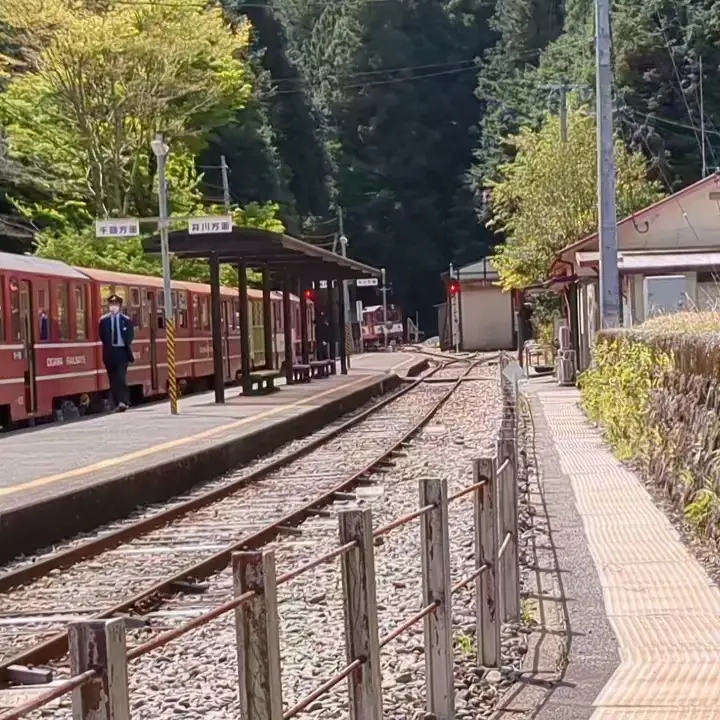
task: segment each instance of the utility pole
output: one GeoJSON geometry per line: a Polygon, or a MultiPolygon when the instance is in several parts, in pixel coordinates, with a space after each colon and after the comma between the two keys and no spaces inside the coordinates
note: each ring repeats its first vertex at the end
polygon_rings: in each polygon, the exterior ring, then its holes
{"type": "Polygon", "coordinates": [[[386,274],[385,268],[381,268],[381,273],[383,305],[383,315],[384,337],[384,349],[387,350],[388,344],[387,312],[387,297],[386,274]]]}
{"type": "Polygon", "coordinates": [[[168,226],[168,211],[166,177],[166,162],[170,147],[164,142],[163,134],[157,134],[151,145],[152,150],[156,157],[159,183],[159,229],[160,233],[164,291],[164,307],[166,338],[168,371],[168,390],[170,401],[171,414],[178,415],[178,403],[175,350],[175,324],[172,297],[168,226]]]}
{"type": "Polygon", "coordinates": [[[568,117],[567,98],[567,86],[564,84],[560,86],[560,115],[561,137],[562,142],[566,143],[568,139],[567,124],[568,117]]]}
{"type": "Polygon", "coordinates": [[[616,171],[614,153],[612,88],[613,73],[611,61],[610,0],[596,0],[596,71],[597,89],[596,93],[597,113],[598,187],[600,266],[600,315],[603,328],[620,326],[620,317],[619,281],[617,264],[618,242],[616,204],[616,171]]]}
{"type": "MultiPolygon", "coordinates": [[[[349,345],[350,321],[350,315],[349,280],[343,280],[343,286],[342,290],[343,294],[344,314],[343,320],[344,328],[344,340],[346,347],[346,355],[349,368],[350,349],[349,345]]],[[[348,240],[344,232],[344,221],[343,208],[338,205],[338,220],[339,238],[341,249],[341,253],[344,258],[347,257],[347,250],[348,240]]]]}
{"type": "Polygon", "coordinates": [[[701,148],[702,162],[702,177],[707,177],[706,145],[705,138],[704,105],[703,82],[703,65],[702,56],[699,57],[699,90],[700,112],[701,148]]]}
{"type": "Polygon", "coordinates": [[[229,187],[228,168],[225,155],[221,155],[221,168],[222,178],[223,194],[224,204],[226,211],[230,212],[231,206],[231,200],[229,187]]]}

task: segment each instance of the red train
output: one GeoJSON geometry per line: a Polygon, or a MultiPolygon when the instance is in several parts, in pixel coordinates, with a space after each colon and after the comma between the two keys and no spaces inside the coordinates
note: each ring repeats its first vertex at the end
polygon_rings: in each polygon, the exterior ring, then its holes
{"type": "MultiPolygon", "coordinates": [[[[161,278],[72,267],[62,262],[21,255],[0,253],[0,429],[19,421],[85,412],[103,406],[109,385],[103,365],[97,329],[99,317],[106,311],[106,298],[115,292],[124,298],[125,311],[136,323],[135,362],[129,369],[128,379],[133,402],[167,393],[167,356],[164,323],[164,292],[161,278]]],[[[181,388],[209,388],[213,373],[213,360],[209,285],[175,281],[173,287],[177,341],[176,353],[177,373],[181,388]]],[[[228,382],[236,380],[240,371],[239,302],[238,291],[223,286],[221,290],[225,377],[228,382]]],[[[250,289],[249,293],[250,311],[250,366],[265,366],[262,291],[250,289]]],[[[284,364],[284,335],[281,293],[271,293],[272,309],[274,368],[284,364]]],[[[292,333],[295,356],[300,353],[300,302],[292,295],[292,333]]],[[[309,339],[314,349],[314,305],[307,301],[309,339]]]]}
{"type": "MultiPolygon", "coordinates": [[[[383,348],[385,343],[385,333],[383,324],[384,314],[382,305],[364,307],[362,323],[363,345],[364,350],[378,350],[383,348]]],[[[401,311],[393,305],[387,305],[387,331],[388,345],[401,345],[404,339],[404,330],[403,319],[401,311]]]]}

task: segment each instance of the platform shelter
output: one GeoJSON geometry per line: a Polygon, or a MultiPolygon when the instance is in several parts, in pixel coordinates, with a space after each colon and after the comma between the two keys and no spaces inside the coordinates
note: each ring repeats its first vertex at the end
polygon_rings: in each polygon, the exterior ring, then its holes
{"type": "MultiPolygon", "coordinates": [[[[190,234],[188,229],[169,232],[169,250],[178,258],[209,260],[211,271],[211,303],[215,398],[218,403],[224,402],[223,349],[221,330],[220,265],[229,264],[237,266],[239,281],[242,392],[251,392],[249,309],[247,271],[252,270],[262,273],[264,345],[267,370],[272,370],[272,332],[271,293],[274,287],[282,291],[282,302],[286,382],[292,385],[294,364],[291,319],[291,292],[297,292],[300,303],[301,363],[308,365],[310,357],[306,291],[314,287],[316,303],[323,292],[325,298],[317,304],[327,308],[329,337],[330,359],[335,362],[336,347],[339,347],[341,372],[346,375],[348,367],[343,318],[345,314],[343,294],[338,289],[342,281],[364,278],[382,278],[380,270],[285,234],[247,227],[232,227],[232,231],[209,234],[190,234]]],[[[156,234],[148,250],[155,253],[160,253],[160,237],[156,234]]],[[[315,312],[316,340],[320,334],[318,324],[321,313],[315,312]]]]}

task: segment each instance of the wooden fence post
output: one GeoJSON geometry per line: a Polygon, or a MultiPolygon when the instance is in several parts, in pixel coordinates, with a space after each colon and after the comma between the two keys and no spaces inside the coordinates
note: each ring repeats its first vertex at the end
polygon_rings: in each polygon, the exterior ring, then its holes
{"type": "Polygon", "coordinates": [[[246,720],[282,720],[283,712],[275,563],[274,552],[266,551],[237,552],[232,554],[232,561],[235,597],[249,591],[254,591],[255,595],[235,609],[240,704],[242,717],[246,720]]]}
{"type": "Polygon", "coordinates": [[[70,623],[68,628],[71,672],[73,676],[95,668],[99,673],[100,677],[72,691],[72,708],[73,720],[129,720],[130,716],[125,635],[125,623],[122,618],[87,621],[70,623]]]}
{"type": "Polygon", "coordinates": [[[499,543],[503,543],[507,534],[512,535],[500,563],[501,573],[503,620],[519,621],[520,613],[519,559],[517,521],[518,503],[517,482],[515,466],[514,440],[510,423],[504,423],[501,432],[501,437],[497,443],[498,463],[503,464],[507,458],[509,463],[498,479],[500,490],[500,524],[499,543]]]}
{"type": "Polygon", "coordinates": [[[447,482],[443,479],[423,478],[420,482],[420,507],[434,505],[433,510],[421,516],[421,549],[423,584],[423,607],[435,602],[439,603],[435,611],[425,616],[424,621],[425,658],[427,697],[427,710],[439,720],[450,720],[454,715],[453,650],[451,593],[447,482]]]}
{"type": "Polygon", "coordinates": [[[490,567],[476,579],[476,634],[478,663],[483,667],[501,668],[501,629],[498,548],[497,504],[498,500],[497,465],[496,458],[479,458],[474,461],[474,484],[483,479],[487,482],[474,493],[474,519],[476,568],[486,564],[490,567]]]}
{"type": "Polygon", "coordinates": [[[341,545],[355,541],[356,547],[341,556],[344,607],[346,654],[348,664],[359,658],[364,658],[365,662],[348,677],[350,720],[382,720],[382,705],[379,636],[377,611],[372,518],[370,509],[346,509],[339,512],[339,533],[341,545]]]}

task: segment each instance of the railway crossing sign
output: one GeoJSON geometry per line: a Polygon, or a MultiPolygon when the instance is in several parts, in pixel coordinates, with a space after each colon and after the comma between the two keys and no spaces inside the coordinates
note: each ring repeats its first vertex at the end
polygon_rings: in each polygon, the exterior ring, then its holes
{"type": "Polygon", "coordinates": [[[225,233],[231,233],[233,228],[232,215],[226,215],[224,216],[193,217],[188,219],[188,227],[190,235],[225,233]]]}
{"type": "Polygon", "coordinates": [[[117,218],[119,219],[95,220],[96,228],[96,237],[134,237],[139,236],[139,220],[135,218],[117,218]]]}
{"type": "Polygon", "coordinates": [[[378,278],[360,278],[356,280],[356,287],[361,287],[378,286],[378,278]]]}

